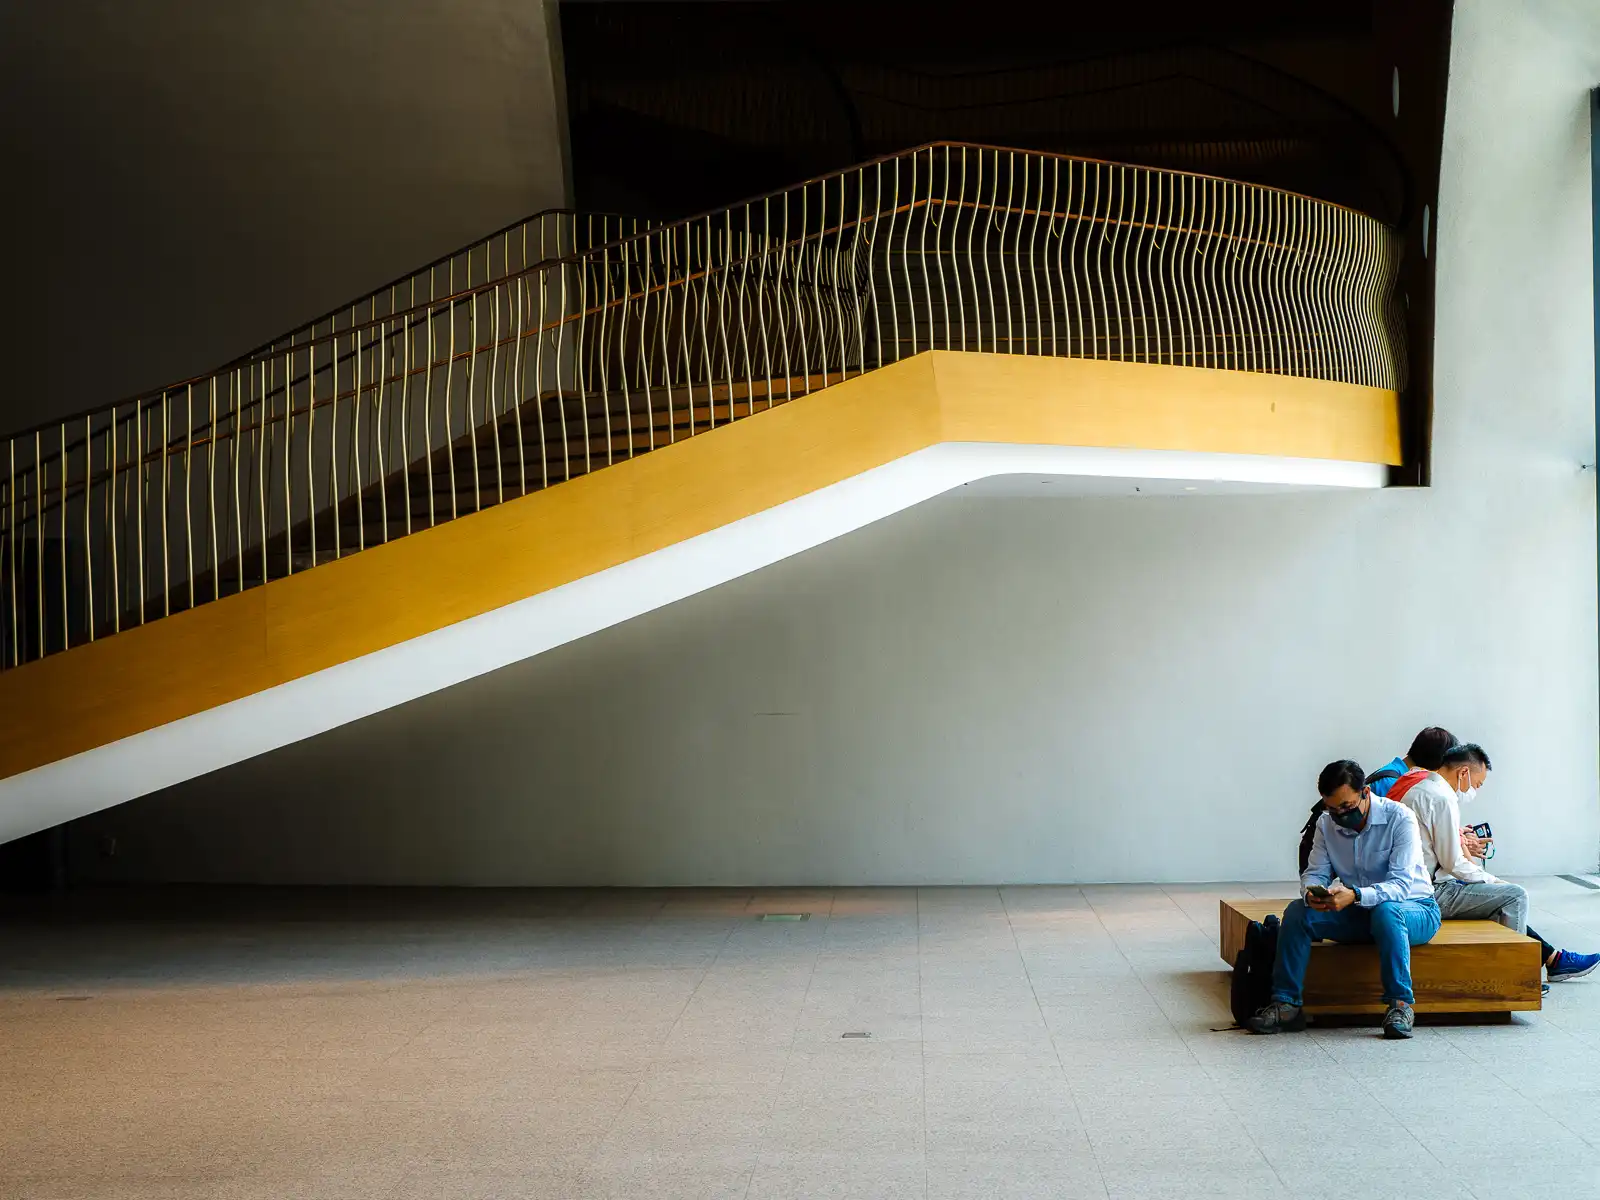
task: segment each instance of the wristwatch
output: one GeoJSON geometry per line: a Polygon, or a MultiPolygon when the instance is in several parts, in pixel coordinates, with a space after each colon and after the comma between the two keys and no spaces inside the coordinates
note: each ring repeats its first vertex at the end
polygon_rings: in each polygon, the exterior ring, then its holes
{"type": "Polygon", "coordinates": [[[1352,891],[1354,898],[1353,902],[1355,905],[1359,905],[1361,901],[1361,889],[1358,887],[1352,887],[1352,891]]]}

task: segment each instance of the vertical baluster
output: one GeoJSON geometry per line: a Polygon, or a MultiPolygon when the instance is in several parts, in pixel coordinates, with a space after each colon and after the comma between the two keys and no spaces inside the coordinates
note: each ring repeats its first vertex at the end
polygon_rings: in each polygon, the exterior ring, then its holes
{"type": "MultiPolygon", "coordinates": [[[[523,294],[526,281],[525,269],[514,278],[515,296],[514,304],[509,291],[507,300],[508,317],[511,322],[513,348],[509,370],[515,391],[509,401],[516,434],[518,459],[519,496],[527,494],[525,447],[523,424],[527,397],[524,354],[525,320],[523,294]]],[[[504,273],[508,280],[513,279],[508,257],[506,253],[503,257],[504,273]]]]}
{"type": "Polygon", "coordinates": [[[1220,336],[1210,282],[1209,263],[1214,247],[1213,227],[1215,206],[1213,180],[1198,177],[1194,182],[1196,199],[1194,276],[1204,332],[1201,341],[1204,350],[1202,365],[1217,368],[1220,336]]]}
{"type": "MultiPolygon", "coordinates": [[[[989,351],[994,352],[998,350],[999,319],[995,303],[992,274],[990,268],[989,239],[994,223],[998,197],[999,153],[979,150],[979,199],[983,216],[982,233],[979,255],[983,274],[984,292],[988,306],[989,351]],[[991,193],[987,204],[982,203],[982,177],[985,157],[991,153],[994,159],[990,165],[991,193]]],[[[982,319],[980,315],[980,331],[978,350],[983,352],[982,319]]]]}
{"type": "Polygon", "coordinates": [[[928,150],[929,165],[924,186],[925,195],[919,195],[916,190],[917,169],[916,164],[921,155],[915,151],[912,155],[912,202],[921,206],[922,210],[918,241],[918,259],[924,298],[924,309],[927,325],[926,344],[931,351],[935,345],[932,293],[932,282],[927,265],[927,238],[933,205],[933,147],[928,150]]]}
{"type": "MultiPolygon", "coordinates": [[[[617,248],[619,281],[616,299],[613,303],[617,311],[615,320],[616,374],[624,410],[627,457],[632,458],[635,453],[636,434],[633,417],[632,396],[628,357],[629,275],[630,245],[624,241],[617,248]]],[[[607,350],[607,361],[612,357],[607,350]]],[[[610,274],[608,270],[608,290],[610,274]]]]}
{"type": "Polygon", "coordinates": [[[117,405],[112,405],[110,415],[110,421],[107,432],[108,446],[107,452],[108,470],[107,497],[107,535],[109,548],[110,622],[113,633],[120,631],[121,601],[121,569],[118,550],[118,527],[121,517],[116,508],[117,468],[117,436],[118,422],[117,405]]]}
{"type": "MultiPolygon", "coordinates": [[[[63,421],[59,426],[59,455],[58,460],[59,486],[59,516],[58,520],[60,547],[59,554],[60,566],[62,635],[62,650],[71,647],[70,634],[69,590],[68,577],[69,552],[68,509],[69,508],[67,426],[63,421]]],[[[44,566],[41,560],[41,573],[44,566]]]]}
{"type": "MultiPolygon", "coordinates": [[[[1058,249],[1058,259],[1064,255],[1065,265],[1060,268],[1062,281],[1064,304],[1066,280],[1070,275],[1073,291],[1073,313],[1076,329],[1076,356],[1082,358],[1090,357],[1085,337],[1084,316],[1084,304],[1080,291],[1080,278],[1083,274],[1077,263],[1078,240],[1085,220],[1088,195],[1088,172],[1090,164],[1077,164],[1069,158],[1066,212],[1072,226],[1071,243],[1068,247],[1064,231],[1061,245],[1058,249]],[[1076,190],[1073,183],[1075,170],[1079,182],[1076,190]]],[[[1071,340],[1073,325],[1068,323],[1068,356],[1074,355],[1074,345],[1071,340]]]]}
{"type": "Polygon", "coordinates": [[[161,394],[161,443],[160,456],[161,478],[160,494],[161,544],[161,580],[163,615],[170,615],[171,609],[170,526],[171,515],[170,500],[170,473],[168,457],[168,448],[170,440],[170,394],[164,390],[161,394]]]}
{"type": "MultiPolygon", "coordinates": [[[[315,460],[316,379],[317,375],[316,350],[318,341],[317,328],[314,324],[310,329],[307,351],[308,360],[306,424],[306,453],[307,513],[308,519],[310,559],[312,567],[318,564],[317,531],[317,510],[315,496],[316,465],[315,460]]],[[[330,333],[333,324],[330,319],[330,333]]]]}
{"type": "Polygon", "coordinates": [[[500,419],[503,405],[496,405],[495,386],[497,380],[500,337],[500,285],[496,284],[491,294],[492,308],[492,325],[490,337],[490,362],[486,378],[486,404],[491,430],[496,476],[496,493],[497,503],[504,502],[503,455],[500,433],[500,419]]]}
{"type": "Polygon", "coordinates": [[[411,484],[410,426],[411,422],[410,397],[414,335],[411,322],[415,307],[415,280],[411,286],[410,305],[405,316],[402,335],[403,341],[403,361],[401,370],[402,390],[399,415],[399,448],[401,460],[402,492],[404,507],[405,532],[408,536],[413,530],[411,484]]]}
{"type": "MultiPolygon", "coordinates": [[[[339,469],[339,437],[341,392],[340,383],[340,336],[335,324],[330,320],[330,382],[328,403],[329,411],[329,445],[328,458],[329,514],[333,559],[342,557],[341,517],[341,495],[339,469]]],[[[355,312],[352,307],[350,325],[353,353],[358,352],[359,336],[355,323],[355,312]]],[[[313,511],[312,519],[315,524],[317,514],[313,511]]]]}
{"type": "MultiPolygon", "coordinates": [[[[528,491],[526,464],[524,425],[528,395],[525,373],[526,367],[525,343],[526,331],[526,320],[524,296],[528,280],[525,271],[515,276],[514,355],[513,376],[516,388],[512,409],[516,434],[519,471],[519,496],[525,496],[528,491]]],[[[507,275],[511,272],[507,263],[507,275]]]]}
{"type": "Polygon", "coordinates": [[[184,490],[185,563],[189,609],[195,607],[197,602],[195,592],[192,495],[194,480],[191,467],[193,454],[193,405],[192,398],[193,384],[186,384],[186,433],[182,467],[184,490]]]}
{"type": "MultiPolygon", "coordinates": [[[[444,403],[445,409],[445,443],[451,501],[450,509],[452,520],[459,516],[458,495],[454,447],[453,400],[453,386],[456,351],[456,312],[454,274],[454,262],[450,263],[449,296],[447,319],[449,327],[448,348],[444,403]]],[[[471,293],[471,257],[469,252],[466,265],[466,287],[471,293]]],[[[486,276],[490,273],[489,243],[485,242],[486,276]]],[[[471,428],[470,416],[467,425],[471,428]]],[[[432,323],[432,317],[430,313],[430,328],[432,323]]]]}
{"type": "Polygon", "coordinates": [[[434,272],[430,270],[428,304],[424,311],[423,323],[426,333],[426,347],[424,361],[422,426],[423,440],[420,469],[427,495],[427,513],[428,529],[436,525],[436,491],[433,437],[434,427],[432,418],[433,384],[436,349],[435,321],[436,313],[433,307],[436,295],[434,272]]]}
{"type": "Polygon", "coordinates": [[[1174,329],[1168,295],[1167,270],[1171,261],[1172,239],[1170,215],[1163,206],[1170,207],[1173,176],[1163,172],[1153,176],[1156,197],[1150,219],[1152,223],[1146,272],[1151,281],[1152,290],[1159,288],[1162,317],[1157,333],[1157,344],[1154,362],[1173,363],[1174,329]]]}
{"type": "Polygon", "coordinates": [[[352,315],[352,328],[356,330],[352,346],[354,356],[352,374],[353,398],[351,408],[350,446],[351,450],[349,475],[353,508],[355,518],[356,552],[365,550],[365,498],[362,468],[361,416],[364,405],[364,356],[367,348],[363,343],[371,344],[369,331],[376,323],[376,295],[370,304],[368,323],[364,329],[357,326],[354,311],[352,315]]]}
{"type": "MultiPolygon", "coordinates": [[[[1058,353],[1058,338],[1054,280],[1051,270],[1050,243],[1054,241],[1059,245],[1061,238],[1057,232],[1060,198],[1060,176],[1061,160],[1059,156],[1053,156],[1048,160],[1051,174],[1051,197],[1049,203],[1049,220],[1041,252],[1044,265],[1048,318],[1050,333],[1050,356],[1055,357],[1058,353]]],[[[1041,161],[1040,208],[1044,209],[1043,193],[1044,189],[1043,178],[1044,160],[1041,161]]],[[[1043,339],[1041,335],[1040,352],[1044,353],[1043,339]]]]}
{"type": "Polygon", "coordinates": [[[753,415],[755,405],[753,358],[749,334],[751,315],[749,309],[749,278],[754,252],[752,214],[750,202],[744,204],[743,243],[740,255],[740,277],[737,314],[737,326],[744,365],[746,412],[753,415]]]}
{"type": "Polygon", "coordinates": [[[610,301],[610,251],[608,246],[601,248],[597,263],[591,258],[591,269],[597,265],[598,270],[595,304],[595,327],[593,335],[593,377],[602,408],[606,465],[611,465],[615,459],[615,435],[612,423],[612,392],[609,366],[608,337],[611,322],[610,301]]]}
{"type": "Polygon", "coordinates": [[[43,657],[46,648],[45,541],[45,502],[48,490],[42,447],[42,431],[35,431],[33,453],[34,477],[33,488],[34,510],[35,571],[37,602],[36,610],[37,642],[37,657],[43,657]]]}
{"type": "Polygon", "coordinates": [[[949,203],[949,190],[951,171],[949,146],[930,147],[929,154],[930,164],[929,171],[930,187],[928,203],[931,210],[934,203],[932,188],[936,152],[941,155],[943,165],[938,213],[934,226],[934,256],[940,294],[940,326],[943,336],[936,342],[932,341],[932,320],[930,316],[930,340],[932,348],[954,349],[950,326],[949,300],[946,283],[944,264],[945,254],[944,243],[947,229],[952,227],[949,203]]]}
{"type": "Polygon", "coordinates": [[[956,220],[952,228],[952,261],[956,262],[961,214],[967,214],[967,239],[964,259],[960,258],[960,267],[954,271],[957,301],[957,318],[960,326],[959,347],[964,353],[967,348],[967,318],[965,310],[965,296],[968,279],[972,281],[974,289],[974,314],[978,313],[975,266],[972,253],[972,245],[977,209],[976,204],[968,204],[967,193],[968,147],[962,145],[956,220]]]}
{"type": "Polygon", "coordinates": [[[893,268],[894,238],[901,199],[900,178],[900,159],[895,157],[890,182],[889,221],[884,240],[884,279],[889,306],[889,318],[888,327],[894,362],[901,359],[900,345],[901,333],[898,318],[898,307],[893,268]]]}
{"type": "MultiPolygon", "coordinates": [[[[917,202],[917,154],[910,155],[910,177],[904,197],[905,221],[901,237],[900,258],[906,293],[906,304],[909,326],[911,357],[919,353],[919,343],[915,297],[912,283],[909,240],[913,221],[913,212],[917,202]]],[[[896,173],[897,191],[900,159],[896,158],[896,173]]]]}
{"type": "Polygon", "coordinates": [[[91,416],[85,416],[84,458],[85,464],[83,491],[83,551],[85,574],[85,610],[87,639],[91,642],[96,638],[92,528],[93,466],[93,429],[91,416]]]}
{"type": "MultiPolygon", "coordinates": [[[[533,402],[539,437],[540,477],[540,488],[548,487],[550,482],[548,440],[544,407],[544,346],[549,268],[542,268],[531,277],[537,281],[537,313],[535,319],[534,378],[533,402]]],[[[541,224],[541,261],[546,257],[543,251],[543,228],[541,224]]]]}
{"type": "Polygon", "coordinates": [[[1126,237],[1125,215],[1129,212],[1127,167],[1119,165],[1114,170],[1116,205],[1115,217],[1107,221],[1103,227],[1109,237],[1107,274],[1111,292],[1107,323],[1109,335],[1112,315],[1115,319],[1116,337],[1115,353],[1108,345],[1108,357],[1118,360],[1128,360],[1131,341],[1123,308],[1123,298],[1126,291],[1126,265],[1125,261],[1126,237]],[[1119,265],[1123,275],[1123,286],[1119,287],[1118,278],[1119,265]]]}
{"type": "Polygon", "coordinates": [[[392,290],[390,311],[379,328],[378,354],[375,363],[375,394],[372,427],[370,433],[375,463],[374,482],[379,497],[380,545],[389,542],[390,522],[388,510],[389,482],[388,469],[388,440],[393,423],[393,379],[394,349],[388,336],[395,306],[392,290]],[[385,390],[386,386],[388,398],[388,420],[385,424],[385,390]]]}
{"type": "Polygon", "coordinates": [[[234,530],[234,554],[237,564],[236,592],[244,591],[245,561],[245,548],[243,540],[244,512],[240,494],[241,475],[246,464],[242,441],[241,420],[244,404],[243,394],[245,379],[236,368],[230,389],[232,400],[229,446],[229,473],[232,492],[232,510],[234,530]]]}
{"type": "Polygon", "coordinates": [[[789,324],[787,316],[790,307],[785,281],[788,265],[789,218],[790,198],[787,193],[780,197],[781,214],[781,230],[779,240],[774,297],[785,388],[785,403],[793,398],[792,378],[793,372],[789,342],[789,324]]]}
{"type": "MultiPolygon", "coordinates": [[[[1043,327],[1044,309],[1040,302],[1037,272],[1037,261],[1039,253],[1039,228],[1044,212],[1044,187],[1046,160],[1026,153],[1023,157],[1024,165],[1024,188],[1023,193],[1024,213],[1019,215],[1019,244],[1021,239],[1021,230],[1031,194],[1028,182],[1031,167],[1037,167],[1032,172],[1039,194],[1034,206],[1032,226],[1028,241],[1028,267],[1029,291],[1032,301],[1032,322],[1037,333],[1037,349],[1031,353],[1044,354],[1043,327]]],[[[1024,319],[1024,352],[1029,352],[1028,321],[1024,319]]]]}
{"type": "Polygon", "coordinates": [[[6,495],[6,553],[7,583],[9,597],[10,657],[12,667],[20,664],[20,637],[19,600],[17,577],[20,566],[20,535],[18,517],[20,506],[17,490],[16,449],[15,439],[7,438],[7,461],[8,483],[6,495]]]}

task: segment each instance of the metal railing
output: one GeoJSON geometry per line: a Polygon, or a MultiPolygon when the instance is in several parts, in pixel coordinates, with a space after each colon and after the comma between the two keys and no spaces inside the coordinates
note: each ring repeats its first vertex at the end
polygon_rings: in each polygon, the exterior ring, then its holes
{"type": "Polygon", "coordinates": [[[1357,212],[1297,195],[1203,176],[944,142],[892,156],[699,217],[648,229],[548,262],[513,253],[485,277],[466,264],[424,299],[409,283],[315,323],[209,375],[0,441],[0,667],[9,667],[389,541],[705,431],[928,349],[1064,356],[1288,374],[1399,390],[1405,377],[1402,325],[1392,296],[1399,242],[1385,226],[1357,212]]]}

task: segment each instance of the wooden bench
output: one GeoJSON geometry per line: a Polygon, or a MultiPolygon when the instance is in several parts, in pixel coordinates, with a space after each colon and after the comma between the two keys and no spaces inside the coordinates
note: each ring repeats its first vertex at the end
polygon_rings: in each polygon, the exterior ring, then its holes
{"type": "MultiPolygon", "coordinates": [[[[1447,920],[1429,944],[1412,948],[1412,973],[1418,1013],[1498,1013],[1541,1008],[1541,957],[1539,943],[1488,920],[1447,920]]],[[[1378,1014],[1384,1011],[1376,950],[1370,945],[1342,945],[1321,941],[1314,943],[1304,983],[1305,1009],[1310,1014],[1378,1014]]],[[[1223,900],[1220,905],[1220,946],[1223,959],[1231,967],[1243,946],[1248,923],[1271,914],[1282,915],[1290,900],[1223,900]]]]}

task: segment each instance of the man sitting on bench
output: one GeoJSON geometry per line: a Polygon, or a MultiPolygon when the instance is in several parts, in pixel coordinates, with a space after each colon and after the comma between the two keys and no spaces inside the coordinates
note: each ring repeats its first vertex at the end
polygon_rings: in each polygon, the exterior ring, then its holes
{"type": "Polygon", "coordinates": [[[1305,1029],[1302,989],[1313,940],[1376,944],[1387,1011],[1382,1021],[1385,1038],[1411,1038],[1414,1025],[1411,946],[1427,943],[1439,929],[1441,918],[1424,862],[1417,823],[1408,808],[1372,795],[1360,765],[1348,759],[1326,765],[1317,781],[1325,809],[1317,824],[1307,868],[1301,878],[1303,898],[1290,903],[1282,919],[1274,965],[1272,1001],[1245,1024],[1252,1033],[1266,1034],[1305,1029]]]}
{"type": "Polygon", "coordinates": [[[1400,802],[1413,812],[1420,828],[1425,866],[1434,882],[1436,899],[1444,919],[1489,919],[1540,942],[1544,962],[1550,982],[1570,981],[1587,975],[1600,966],[1600,955],[1587,955],[1554,948],[1527,925],[1528,895],[1523,887],[1497,879],[1464,851],[1458,831],[1461,822],[1460,807],[1482,788],[1493,765],[1481,747],[1470,743],[1456,746],[1446,752],[1438,769],[1414,780],[1409,775],[1401,782],[1411,782],[1400,794],[1400,802]]]}

